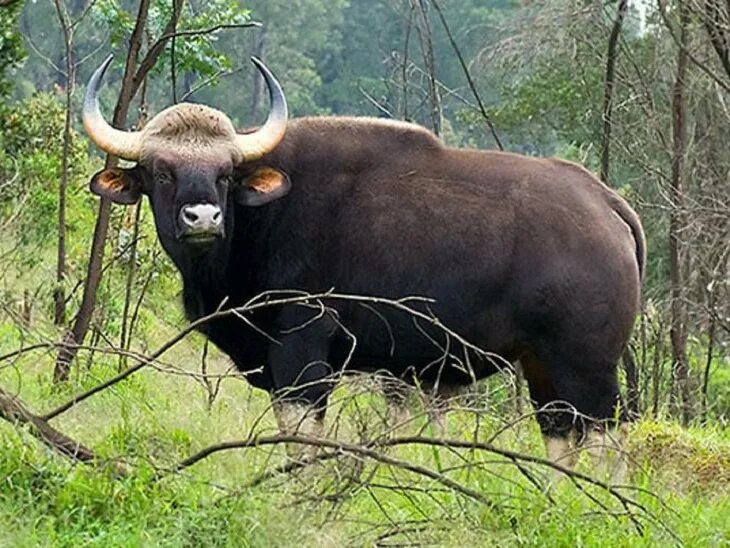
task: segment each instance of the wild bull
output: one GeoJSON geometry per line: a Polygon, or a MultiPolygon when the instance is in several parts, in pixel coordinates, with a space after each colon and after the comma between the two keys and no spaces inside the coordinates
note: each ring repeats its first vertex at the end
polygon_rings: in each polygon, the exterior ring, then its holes
{"type": "MultiPolygon", "coordinates": [[[[414,124],[369,118],[327,117],[288,120],[285,96],[275,77],[258,59],[252,59],[267,83],[272,107],[266,123],[256,131],[238,134],[226,114],[200,104],[177,104],[155,115],[140,132],[124,132],[110,126],[101,116],[97,96],[110,57],[95,72],[88,83],[83,112],[84,125],[92,141],[103,151],[137,163],[133,168],[103,170],[92,177],[90,190],[117,203],[131,204],[148,195],[160,241],[182,275],[185,312],[192,321],[223,307],[238,307],[266,290],[326,291],[393,298],[418,295],[434,299],[429,308],[444,324],[476,346],[502,356],[507,363],[521,362],[550,458],[572,467],[581,441],[605,442],[606,425],[623,426],[616,364],[628,340],[639,305],[646,244],[638,217],[622,198],[580,166],[562,160],[527,157],[508,153],[450,148],[429,131],[414,124]]],[[[445,333],[401,310],[332,299],[326,313],[294,305],[263,308],[245,322],[232,315],[202,325],[200,330],[230,357],[253,385],[273,394],[280,429],[316,431],[321,426],[334,377],[347,359],[348,370],[387,370],[397,377],[447,389],[468,384],[498,371],[498,362],[466,346],[449,345],[445,333]]]]}

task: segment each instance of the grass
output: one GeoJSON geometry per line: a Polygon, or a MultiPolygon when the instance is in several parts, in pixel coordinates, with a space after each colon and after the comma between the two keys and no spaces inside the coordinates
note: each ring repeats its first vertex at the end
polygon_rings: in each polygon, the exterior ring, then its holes
{"type": "MultiPolygon", "coordinates": [[[[495,511],[406,472],[345,458],[290,475],[276,477],[254,488],[245,487],[254,477],[286,461],[282,447],[224,452],[211,457],[178,475],[157,473],[200,448],[224,440],[247,438],[249,431],[275,433],[267,398],[236,379],[223,380],[221,393],[210,410],[202,386],[187,377],[162,373],[149,369],[84,402],[54,421],[54,425],[107,457],[123,456],[133,464],[131,476],[119,481],[100,468],[70,465],[9,424],[0,424],[0,546],[333,546],[412,542],[450,546],[469,544],[507,546],[647,546],[676,541],[659,524],[647,523],[644,536],[636,534],[627,519],[610,517],[566,481],[553,488],[554,504],[533,489],[512,466],[496,459],[475,469],[447,470],[464,463],[458,455],[421,447],[401,447],[388,454],[442,472],[498,502],[504,509],[495,511]],[[357,473],[369,479],[366,485],[346,480],[357,473]]],[[[718,546],[730,543],[730,461],[730,431],[715,426],[683,429],[670,422],[643,421],[634,427],[631,439],[636,485],[660,495],[633,494],[688,546],[718,546]]],[[[113,373],[117,361],[106,357],[74,379],[75,387],[49,391],[48,378],[53,356],[28,356],[0,374],[1,386],[18,392],[35,410],[50,409],[75,391],[113,373]]],[[[357,390],[358,383],[337,391],[330,417],[339,416],[337,438],[354,440],[384,412],[381,397],[357,390]]],[[[449,416],[449,436],[466,438],[477,428],[483,440],[502,425],[497,411],[476,419],[472,413],[456,412],[449,416]]],[[[499,446],[537,455],[543,455],[538,429],[530,421],[507,431],[496,440],[499,446]]],[[[167,359],[194,369],[200,340],[178,346],[167,359]]],[[[214,353],[211,366],[216,371],[225,371],[225,359],[214,353]]],[[[593,494],[606,503],[609,497],[594,490],[593,494]]],[[[591,470],[585,458],[580,470],[591,470]]]]}

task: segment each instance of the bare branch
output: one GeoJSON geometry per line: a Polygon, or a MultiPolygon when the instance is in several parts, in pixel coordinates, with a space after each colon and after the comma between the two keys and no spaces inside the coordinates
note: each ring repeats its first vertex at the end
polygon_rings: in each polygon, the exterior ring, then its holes
{"type": "Polygon", "coordinates": [[[488,114],[474,83],[470,72],[458,46],[453,36],[437,0],[431,0],[431,4],[433,5],[437,12],[448,37],[452,47],[459,61],[470,88],[479,106],[479,110],[489,129],[491,134],[500,150],[504,150],[502,143],[497,133],[491,118],[488,114]]]}
{"type": "Polygon", "coordinates": [[[27,426],[30,434],[58,453],[76,462],[109,464],[117,475],[121,476],[126,474],[126,470],[118,464],[112,463],[105,463],[98,458],[93,451],[52,427],[46,421],[29,411],[20,399],[0,388],[0,418],[15,424],[21,424],[27,426]]]}

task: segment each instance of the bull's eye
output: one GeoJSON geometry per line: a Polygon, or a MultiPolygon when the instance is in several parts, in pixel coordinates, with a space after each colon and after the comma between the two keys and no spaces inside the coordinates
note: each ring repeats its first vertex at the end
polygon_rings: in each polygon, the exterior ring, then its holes
{"type": "Polygon", "coordinates": [[[155,179],[158,184],[166,185],[172,183],[173,179],[172,175],[168,172],[164,171],[159,171],[156,175],[155,179]]]}

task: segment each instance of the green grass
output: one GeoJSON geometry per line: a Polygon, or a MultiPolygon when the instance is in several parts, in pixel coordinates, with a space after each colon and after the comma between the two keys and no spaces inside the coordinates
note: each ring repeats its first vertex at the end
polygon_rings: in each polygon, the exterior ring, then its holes
{"type": "MultiPolygon", "coordinates": [[[[287,461],[282,448],[262,448],[218,453],[178,475],[163,472],[174,463],[203,447],[220,441],[246,438],[250,432],[275,433],[267,397],[235,379],[224,379],[219,397],[209,411],[203,389],[194,379],[149,369],[84,402],[52,422],[55,426],[109,458],[124,457],[133,473],[126,479],[114,479],[104,467],[74,466],[37,443],[24,430],[0,423],[0,546],[316,546],[371,545],[392,530],[406,531],[382,542],[413,542],[451,546],[475,545],[528,546],[646,546],[674,542],[662,525],[645,520],[644,536],[639,535],[625,517],[612,518],[566,481],[551,489],[554,503],[538,492],[508,463],[483,455],[464,458],[494,461],[452,471],[448,468],[464,464],[460,457],[444,450],[408,446],[390,450],[389,455],[436,470],[496,501],[502,508],[498,511],[444,489],[431,481],[403,471],[346,458],[336,463],[325,463],[294,474],[278,476],[251,489],[246,484],[264,472],[287,461]],[[367,485],[347,481],[348,475],[367,479],[367,485]]],[[[635,484],[660,496],[639,492],[630,493],[688,546],[717,546],[730,543],[730,462],[730,431],[719,427],[683,429],[669,422],[642,422],[635,426],[631,439],[635,484]]],[[[100,357],[92,369],[78,372],[71,387],[51,391],[47,382],[53,356],[25,356],[0,374],[0,385],[16,392],[38,412],[49,408],[114,372],[117,359],[100,357]]],[[[359,382],[336,391],[328,425],[337,417],[337,439],[354,441],[384,413],[383,401],[359,382]]],[[[467,438],[477,429],[482,440],[502,426],[497,410],[480,417],[478,426],[472,413],[456,412],[449,415],[449,436],[467,438]]],[[[538,430],[531,420],[505,432],[495,442],[502,447],[543,456],[538,430]]],[[[166,361],[196,370],[200,338],[175,348],[166,361]]],[[[214,353],[210,367],[221,373],[227,368],[226,359],[214,353]]],[[[599,500],[619,510],[603,492],[591,491],[599,500]]],[[[584,458],[580,470],[590,472],[590,463],[584,458]]]]}

